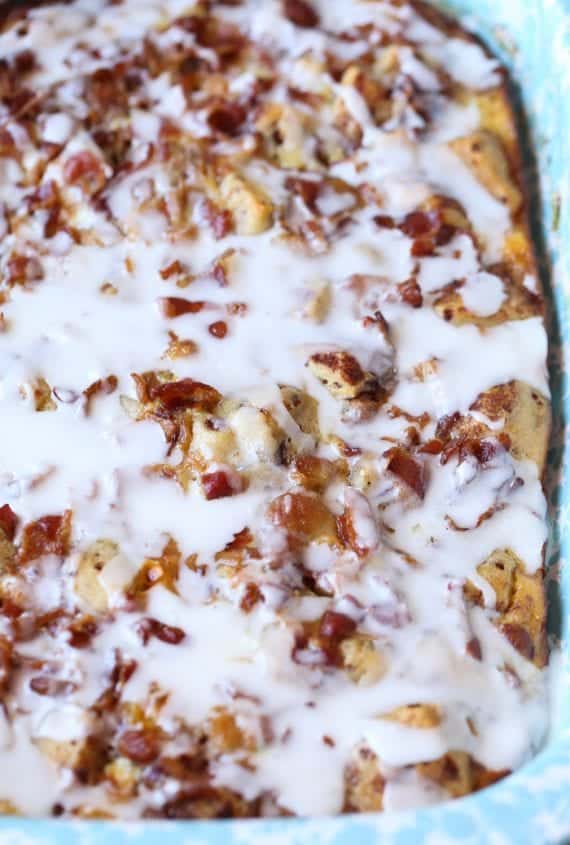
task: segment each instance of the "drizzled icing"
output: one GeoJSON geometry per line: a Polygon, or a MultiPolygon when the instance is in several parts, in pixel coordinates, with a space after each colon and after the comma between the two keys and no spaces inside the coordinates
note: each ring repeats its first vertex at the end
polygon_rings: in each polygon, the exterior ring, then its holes
{"type": "Polygon", "coordinates": [[[0,340],[1,380],[0,499],[19,517],[16,545],[34,519],[72,511],[72,539],[66,552],[38,555],[5,576],[2,634],[14,647],[1,739],[0,798],[28,814],[97,809],[122,817],[161,813],[196,780],[212,802],[223,789],[247,803],[246,812],[335,813],[354,806],[346,792],[359,748],[376,761],[386,811],[447,798],[446,783],[421,767],[459,750],[493,774],[516,768],[540,745],[545,728],[543,674],[503,632],[495,590],[476,568],[497,550],[511,549],[530,576],[541,567],[546,508],[536,462],[499,439],[504,424],[473,405],[494,386],[521,381],[547,397],[546,340],[540,309],[481,329],[476,318],[496,315],[508,297],[500,266],[514,221],[509,210],[447,144],[477,129],[479,109],[457,94],[456,82],[478,92],[501,83],[500,70],[477,43],[446,35],[407,5],[348,1],[313,3],[321,25],[299,25],[306,3],[250,2],[212,5],[212,13],[263,48],[242,69],[231,68],[229,90],[256,118],[268,103],[294,105],[302,116],[293,129],[212,131],[231,117],[214,117],[204,80],[186,90],[174,71],[139,63],[131,100],[119,115],[95,120],[114,132],[129,128],[128,167],[114,167],[108,139],[97,134],[82,80],[142,52],[143,37],[163,56],[185,50],[206,71],[216,104],[222,82],[212,79],[223,55],[197,25],[176,24],[188,2],[80,0],[38,9],[0,35],[0,53],[10,59],[24,49],[37,61],[24,78],[42,101],[33,128],[10,102],[0,117],[18,153],[0,156],[1,220],[11,222],[0,244],[0,263],[6,291],[0,340]],[[212,408],[193,409],[190,477],[174,480],[182,440],[171,440],[131,375],[168,370],[161,384],[198,380],[222,394],[212,408]],[[362,92],[325,64],[348,66],[372,49],[397,66],[390,114],[378,120],[362,92]],[[409,216],[440,195],[457,202],[469,221],[427,248],[409,216]],[[485,427],[486,455],[452,448],[443,461],[444,423],[459,417],[485,427]],[[101,538],[118,545],[97,577],[98,597],[77,587],[82,557],[101,538]],[[169,539],[179,550],[176,576],[137,592],[133,585],[149,559],[160,563],[169,539]],[[323,360],[346,353],[361,372],[364,388],[323,375],[323,360]],[[289,409],[282,386],[291,386],[317,400],[317,421],[306,427],[289,409]],[[438,719],[427,730],[386,715],[415,703],[437,707],[438,719]],[[472,319],[461,326],[436,310],[439,295],[455,287],[472,319]],[[95,629],[80,649],[55,611],[90,617],[95,629]],[[57,186],[64,224],[49,230],[50,203],[29,196],[49,184],[57,186]],[[184,779],[163,761],[180,755],[197,758],[197,736],[207,759],[184,779]],[[79,748],[95,737],[104,762],[77,762],[52,743],[79,748]],[[339,464],[325,483],[303,476],[303,456],[339,464]],[[222,180],[235,166],[252,190],[235,205],[222,180]],[[147,729],[160,749],[129,752],[125,735],[147,729]],[[247,529],[255,552],[237,560],[226,547],[247,529]],[[169,137],[191,152],[173,180],[169,137]],[[294,514],[299,495],[318,510],[315,529],[294,514]],[[129,665],[114,700],[100,703],[118,665],[129,665]],[[74,175],[77,156],[87,156],[97,191],[74,175]],[[295,163],[282,166],[267,149],[278,140],[295,163]],[[212,726],[221,707],[234,721],[219,737],[212,726]],[[339,113],[357,125],[350,145],[336,122],[339,113]],[[213,148],[225,163],[213,177],[205,160],[213,148]],[[117,782],[116,759],[129,768],[129,789],[117,782]],[[176,189],[186,182],[190,190],[182,213],[176,205],[176,189]],[[227,431],[229,447],[221,454],[211,428],[227,431]],[[368,648],[366,666],[343,645],[368,648]],[[329,612],[346,633],[325,633],[329,612]],[[321,116],[308,132],[301,128],[315,111],[321,116]],[[39,674],[58,686],[32,685],[39,674]],[[483,597],[468,601],[467,582],[483,597]],[[401,292],[413,281],[415,300],[401,292]],[[36,617],[54,611],[53,625],[36,617]]]}

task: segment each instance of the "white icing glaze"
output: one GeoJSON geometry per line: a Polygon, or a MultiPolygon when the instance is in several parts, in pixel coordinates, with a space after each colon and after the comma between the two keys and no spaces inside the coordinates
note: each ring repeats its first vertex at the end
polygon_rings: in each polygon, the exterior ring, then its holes
{"type": "Polygon", "coordinates": [[[495,314],[500,308],[506,298],[503,282],[499,277],[489,273],[478,273],[468,277],[466,281],[461,288],[461,297],[466,308],[476,315],[485,317],[495,314]]]}

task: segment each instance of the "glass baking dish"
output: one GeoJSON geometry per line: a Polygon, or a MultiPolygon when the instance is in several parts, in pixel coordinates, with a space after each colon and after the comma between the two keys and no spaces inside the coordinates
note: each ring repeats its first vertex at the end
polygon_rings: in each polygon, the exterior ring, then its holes
{"type": "Polygon", "coordinates": [[[567,375],[570,347],[570,153],[564,130],[570,126],[570,0],[448,0],[439,5],[463,17],[466,24],[484,38],[512,70],[516,98],[524,114],[526,157],[535,238],[538,244],[543,280],[549,299],[550,370],[554,421],[549,457],[547,492],[550,507],[551,539],[547,553],[551,643],[551,731],[546,747],[531,762],[498,784],[472,796],[425,810],[385,815],[347,816],[331,819],[286,819],[257,821],[165,822],[119,823],[100,821],[25,820],[12,817],[0,818],[0,845],[65,845],[69,843],[150,845],[159,841],[164,845],[311,845],[363,845],[370,842],[385,845],[439,845],[493,843],[497,845],[561,845],[570,841],[570,604],[570,485],[567,480],[567,421],[570,415],[570,388],[567,375]]]}

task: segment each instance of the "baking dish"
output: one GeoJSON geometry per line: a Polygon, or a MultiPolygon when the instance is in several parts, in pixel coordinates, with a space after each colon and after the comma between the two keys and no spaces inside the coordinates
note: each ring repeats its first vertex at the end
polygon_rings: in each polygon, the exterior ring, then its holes
{"type": "MultiPolygon", "coordinates": [[[[311,841],[316,838],[334,841],[361,841],[391,831],[395,841],[419,841],[421,831],[433,831],[436,841],[441,841],[443,833],[460,835],[463,842],[472,834],[479,842],[475,820],[479,815],[488,832],[490,813],[495,827],[501,825],[512,841],[563,841],[564,827],[570,815],[564,794],[564,768],[556,761],[565,760],[564,733],[554,731],[552,745],[531,765],[499,787],[477,798],[435,811],[376,819],[372,817],[354,822],[347,818],[329,822],[280,822],[194,825],[190,827],[171,825],[149,829],[145,826],[129,827],[128,837],[140,835],[150,841],[158,835],[170,836],[172,841],[184,841],[188,837],[209,841],[243,841],[258,838],[262,841],[276,840],[311,841]],[[519,811],[522,806],[532,811],[537,830],[533,832],[528,818],[519,811]],[[550,794],[550,787],[556,790],[554,800],[550,794]]],[[[530,93],[535,85],[544,98],[540,51],[549,40],[546,26],[556,27],[550,43],[557,44],[564,33],[564,6],[543,3],[521,12],[511,20],[512,10],[489,9],[482,35],[489,35],[520,67],[516,72],[525,93],[530,93]],[[520,52],[514,53],[510,36],[516,36],[523,23],[528,34],[520,43],[520,52]],[[494,23],[507,25],[509,37],[491,27],[494,23]],[[561,25],[554,24],[557,16],[561,17],[561,25]]],[[[562,41],[560,45],[560,69],[553,76],[553,91],[547,100],[529,101],[527,108],[532,118],[534,108],[541,119],[533,139],[540,160],[544,198],[549,196],[551,183],[561,175],[561,167],[555,168],[558,155],[562,164],[562,143],[556,132],[561,111],[565,104],[558,78],[564,74],[562,41]],[[546,129],[551,140],[542,140],[546,129]],[[562,103],[555,99],[562,94],[562,103]]],[[[65,841],[65,837],[76,840],[78,830],[77,825],[17,822],[18,831],[6,820],[6,841],[23,834],[42,841],[65,841]]],[[[559,433],[563,431],[564,408],[561,402],[563,387],[559,374],[563,357],[555,347],[556,358],[553,369],[557,425],[553,446],[551,479],[553,512],[564,506],[564,497],[557,489],[554,469],[560,456],[559,433]]],[[[554,234],[549,250],[556,251],[555,237],[559,237],[565,223],[561,210],[565,207],[559,196],[555,196],[553,204],[545,203],[544,229],[554,234]]],[[[564,306],[563,267],[564,256],[559,248],[555,270],[555,308],[562,322],[564,306]]],[[[81,822],[80,829],[86,837],[103,835],[122,839],[126,831],[115,826],[105,828],[105,833],[81,822]]],[[[549,556],[551,560],[558,561],[557,542],[561,543],[561,557],[564,557],[563,519],[557,526],[558,533],[549,556]]],[[[458,12],[472,12],[472,4],[453,4],[458,12]]],[[[551,606],[556,607],[556,582],[553,581],[551,606]]],[[[478,14],[487,11],[481,2],[476,9],[478,14]]],[[[552,338],[556,341],[556,321],[553,321],[552,338]]]]}

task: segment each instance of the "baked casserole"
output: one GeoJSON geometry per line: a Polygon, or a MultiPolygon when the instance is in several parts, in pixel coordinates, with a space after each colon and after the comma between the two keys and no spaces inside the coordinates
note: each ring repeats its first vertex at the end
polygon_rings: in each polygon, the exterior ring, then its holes
{"type": "Polygon", "coordinates": [[[550,425],[543,301],[528,224],[520,145],[503,69],[467,29],[414,0],[76,0],[70,3],[6,4],[0,38],[0,678],[0,806],[5,813],[103,818],[205,818],[387,811],[427,805],[482,789],[521,765],[540,745],[545,731],[546,612],[543,579],[546,508],[542,485],[550,425]]]}

